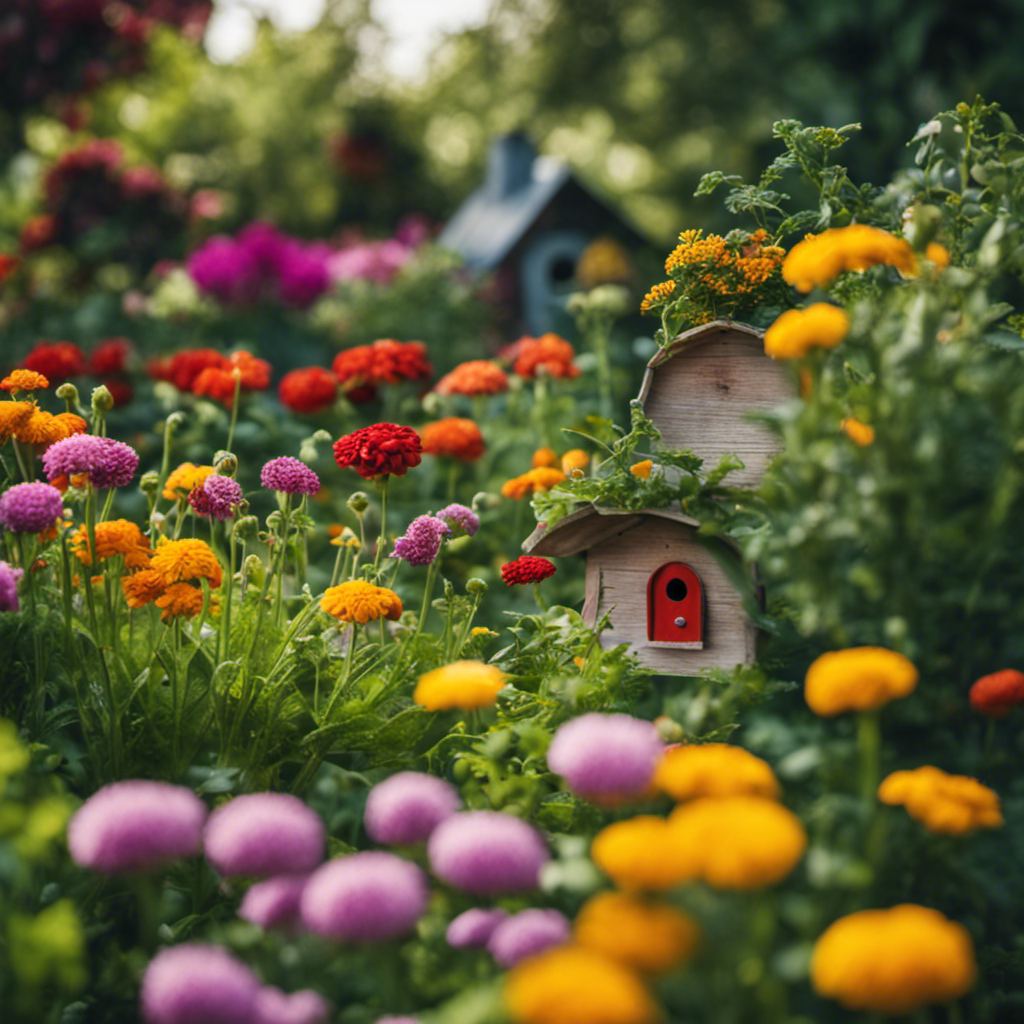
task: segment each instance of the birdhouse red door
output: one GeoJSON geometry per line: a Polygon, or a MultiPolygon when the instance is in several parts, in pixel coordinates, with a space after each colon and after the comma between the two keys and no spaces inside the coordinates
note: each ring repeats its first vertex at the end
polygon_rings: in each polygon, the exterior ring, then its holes
{"type": "Polygon", "coordinates": [[[679,562],[670,562],[661,566],[651,575],[648,585],[648,640],[655,643],[678,644],[699,648],[703,648],[704,612],[703,589],[699,576],[691,567],[679,562]]]}

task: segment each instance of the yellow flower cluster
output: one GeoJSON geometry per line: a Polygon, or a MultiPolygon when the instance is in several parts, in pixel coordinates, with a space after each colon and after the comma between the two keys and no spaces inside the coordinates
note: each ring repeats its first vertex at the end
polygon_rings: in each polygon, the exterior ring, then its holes
{"type": "Polygon", "coordinates": [[[674,293],[676,289],[676,282],[672,279],[656,284],[647,292],[642,301],[640,307],[641,313],[649,312],[654,306],[659,305],[669,299],[674,293]]]}
{"type": "Polygon", "coordinates": [[[358,580],[349,581],[327,589],[321,599],[321,609],[329,615],[342,621],[363,624],[383,617],[395,621],[401,616],[403,608],[401,600],[393,590],[358,580]]]}
{"type": "Polygon", "coordinates": [[[656,770],[652,780],[654,786],[677,801],[683,801],[706,797],[720,798],[739,795],[748,795],[777,799],[780,795],[780,789],[773,771],[766,762],[740,747],[727,744],[709,743],[701,745],[682,745],[669,748],[656,770]]]}
{"type": "Polygon", "coordinates": [[[506,678],[504,673],[496,667],[478,661],[464,660],[454,662],[426,673],[420,677],[413,695],[413,700],[431,711],[453,709],[469,710],[494,705],[497,694],[505,684],[506,678]]]}
{"type": "MultiPolygon", "coordinates": [[[[70,412],[54,414],[40,408],[34,401],[5,401],[0,404],[0,444],[5,443],[11,438],[26,444],[49,444],[85,432],[87,425],[84,419],[70,412]]],[[[15,371],[15,373],[32,373],[32,371],[15,371]]]]}
{"type": "Polygon", "coordinates": [[[948,774],[937,767],[925,766],[914,770],[896,771],[883,780],[878,790],[878,799],[887,805],[903,805],[909,815],[934,832],[961,835],[978,829],[1000,827],[1004,822],[997,793],[972,778],[948,774]]]}
{"type": "Polygon", "coordinates": [[[779,316],[767,330],[764,337],[765,353],[774,359],[804,358],[813,348],[832,349],[844,339],[849,329],[849,319],[843,310],[828,303],[815,303],[805,309],[788,310],[779,316]]]}
{"type": "Polygon", "coordinates": [[[664,266],[668,274],[688,268],[700,268],[699,281],[710,290],[722,296],[750,293],[765,282],[783,264],[784,250],[777,246],[764,246],[768,234],[760,229],[752,235],[748,243],[738,251],[720,236],[712,234],[704,238],[702,230],[690,230],[680,233],[679,244],[669,255],[664,266]]]}
{"type": "Polygon", "coordinates": [[[782,264],[782,275],[785,281],[803,292],[809,292],[814,286],[826,286],[843,271],[861,271],[876,265],[890,265],[907,275],[916,274],[916,260],[908,243],[883,230],[865,225],[856,224],[846,227],[827,230],[817,235],[809,236],[792,248],[782,264]]]}
{"type": "Polygon", "coordinates": [[[829,716],[852,710],[863,711],[875,709],[894,699],[906,696],[914,690],[918,681],[918,671],[904,655],[883,648],[864,646],[823,654],[812,663],[805,677],[805,698],[811,710],[820,715],[829,716]]]}
{"type": "Polygon", "coordinates": [[[213,466],[197,466],[190,462],[184,462],[168,475],[162,494],[165,499],[185,501],[192,490],[202,485],[215,471],[213,466]]]}
{"type": "Polygon", "coordinates": [[[501,488],[501,494],[505,497],[519,500],[538,491],[545,491],[566,479],[566,475],[561,470],[546,466],[539,466],[519,476],[506,481],[501,488]]]}
{"type": "Polygon", "coordinates": [[[967,993],[975,980],[976,966],[972,942],[965,928],[932,909],[906,903],[887,910],[864,910],[836,920],[819,938],[814,949],[810,970],[812,983],[818,994],[833,998],[849,1009],[874,1011],[892,1015],[907,1014],[929,1004],[949,1002],[967,993]]]}

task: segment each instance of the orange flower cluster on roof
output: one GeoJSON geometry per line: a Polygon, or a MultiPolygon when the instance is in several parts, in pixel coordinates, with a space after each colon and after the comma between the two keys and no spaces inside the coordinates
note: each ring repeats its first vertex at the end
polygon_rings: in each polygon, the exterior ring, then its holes
{"type": "Polygon", "coordinates": [[[501,486],[501,494],[506,497],[519,500],[538,491],[545,491],[566,479],[566,475],[559,470],[552,467],[540,466],[507,481],[501,486]]]}

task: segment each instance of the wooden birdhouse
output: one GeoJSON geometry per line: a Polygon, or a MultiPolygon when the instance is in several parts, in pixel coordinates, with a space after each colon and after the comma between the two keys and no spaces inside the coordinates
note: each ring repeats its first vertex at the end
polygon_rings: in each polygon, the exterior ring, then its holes
{"type": "MultiPolygon", "coordinates": [[[[754,661],[757,631],[743,607],[743,600],[714,554],[717,545],[721,554],[735,556],[735,546],[726,540],[696,538],[698,522],[676,510],[661,507],[632,511],[590,505],[572,512],[548,528],[541,524],[522,546],[530,554],[557,557],[584,554],[587,562],[583,621],[594,626],[607,615],[610,626],[600,634],[604,648],[626,643],[642,663],[658,673],[692,675],[710,668],[728,669],[754,661]]],[[[753,486],[759,481],[769,460],[779,451],[778,440],[762,426],[746,419],[752,411],[769,409],[793,396],[793,386],[787,372],[764,354],[761,331],[732,321],[716,321],[681,334],[649,362],[638,397],[668,447],[692,449],[712,469],[727,452],[737,455],[746,465],[726,478],[731,486],[753,486]]]]}
{"type": "Polygon", "coordinates": [[[539,155],[523,132],[515,132],[498,137],[492,144],[485,181],[454,214],[439,237],[438,244],[459,254],[472,272],[494,274],[506,304],[513,310],[520,329],[535,336],[550,331],[565,333],[572,327],[564,306],[565,297],[578,287],[576,280],[580,259],[594,242],[618,246],[625,262],[639,249],[650,248],[650,243],[609,205],[581,183],[566,163],[539,155]]]}

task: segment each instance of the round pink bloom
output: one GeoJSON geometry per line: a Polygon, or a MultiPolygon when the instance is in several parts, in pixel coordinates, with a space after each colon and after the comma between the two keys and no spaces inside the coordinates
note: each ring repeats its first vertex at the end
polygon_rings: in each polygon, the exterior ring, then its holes
{"type": "Polygon", "coordinates": [[[397,845],[410,844],[426,840],[437,825],[457,811],[461,804],[457,790],[444,780],[425,773],[408,771],[395,774],[372,788],[367,798],[364,821],[368,835],[376,842],[397,845]]]}
{"type": "Polygon", "coordinates": [[[547,753],[547,761],[551,770],[562,776],[574,793],[589,798],[627,798],[639,795],[647,786],[664,752],[664,746],[653,723],[625,714],[588,713],[570,720],[557,728],[547,753]]]}
{"type": "Polygon", "coordinates": [[[408,526],[405,535],[396,539],[392,556],[406,561],[411,565],[420,566],[430,564],[438,555],[443,539],[451,534],[448,524],[442,520],[428,515],[422,515],[415,518],[408,526]]]}
{"type": "Polygon", "coordinates": [[[197,514],[223,521],[233,516],[238,506],[243,501],[243,490],[236,480],[230,477],[212,473],[202,484],[191,491],[188,497],[189,503],[197,514]]]}
{"type": "Polygon", "coordinates": [[[414,864],[387,852],[368,851],[334,859],[321,867],[312,875],[302,894],[300,905],[302,920],[307,928],[329,938],[345,941],[363,942],[384,941],[409,932],[427,909],[428,893],[425,874],[414,864]]]}
{"type": "Polygon", "coordinates": [[[188,943],[160,950],[149,964],[143,978],[140,1000],[141,1017],[148,1024],[250,1024],[254,1021],[257,997],[261,986],[257,978],[249,968],[221,947],[196,943],[188,943]]]}
{"type": "Polygon", "coordinates": [[[300,990],[290,994],[272,986],[265,986],[257,992],[254,1024],[327,1024],[330,1014],[330,1005],[319,993],[311,989],[300,990]]]}
{"type": "Polygon", "coordinates": [[[0,560],[0,611],[18,611],[19,607],[17,587],[18,589],[18,582],[24,573],[24,569],[13,567],[5,561],[0,560]]]}
{"type": "Polygon", "coordinates": [[[203,843],[206,857],[222,876],[296,874],[310,871],[322,861],[326,840],[326,830],[322,819],[298,797],[283,793],[266,792],[239,796],[214,810],[204,830],[203,843]]]}
{"type": "Polygon", "coordinates": [[[43,466],[49,480],[54,480],[58,477],[86,473],[91,484],[100,489],[124,486],[130,482],[138,466],[139,458],[137,452],[128,445],[109,438],[86,434],[80,434],[55,442],[49,446],[42,456],[43,466]]]}
{"type": "Polygon", "coordinates": [[[567,917],[557,910],[532,908],[519,912],[497,926],[487,943],[488,950],[500,966],[508,968],[525,958],[569,941],[572,926],[567,917]]]}
{"type": "Polygon", "coordinates": [[[457,503],[453,503],[440,510],[435,517],[448,524],[452,537],[473,536],[479,530],[480,524],[479,517],[467,506],[457,503]]]}
{"type": "Polygon", "coordinates": [[[40,482],[27,482],[12,486],[0,496],[0,524],[12,532],[21,533],[39,533],[52,527],[56,519],[61,516],[63,508],[63,499],[60,491],[49,484],[40,482]]]}
{"type": "Polygon", "coordinates": [[[271,460],[264,465],[261,471],[261,484],[269,489],[291,494],[316,494],[320,488],[320,480],[316,473],[309,467],[298,459],[286,455],[271,460]]]}
{"type": "Polygon", "coordinates": [[[101,873],[116,874],[149,870],[200,851],[203,825],[208,811],[198,796],[189,789],[162,782],[143,780],[126,780],[105,786],[88,799],[69,821],[67,840],[72,859],[79,865],[101,873]]]}
{"type": "Polygon", "coordinates": [[[300,917],[300,898],[309,874],[295,875],[279,875],[253,884],[247,891],[239,907],[238,916],[265,929],[275,928],[290,932],[297,927],[300,917]]]}
{"type": "Polygon", "coordinates": [[[428,842],[428,856],[432,870],[441,880],[458,889],[483,895],[529,891],[537,887],[541,867],[549,860],[549,853],[539,833],[526,822],[507,814],[491,811],[466,811],[450,817],[435,829],[428,842]]]}
{"type": "Polygon", "coordinates": [[[499,908],[472,908],[459,915],[450,922],[446,931],[446,940],[453,948],[478,947],[486,946],[495,929],[509,917],[508,912],[499,908]]]}

